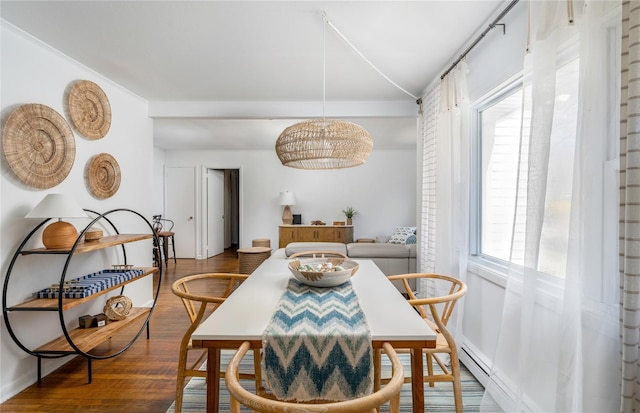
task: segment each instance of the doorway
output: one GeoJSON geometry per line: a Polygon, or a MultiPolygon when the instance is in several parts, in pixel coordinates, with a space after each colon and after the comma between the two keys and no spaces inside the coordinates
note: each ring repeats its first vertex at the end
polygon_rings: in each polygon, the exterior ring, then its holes
{"type": "Polygon", "coordinates": [[[207,219],[206,230],[206,258],[221,254],[227,249],[239,246],[239,169],[221,169],[207,168],[206,175],[206,206],[206,215],[207,219]]]}

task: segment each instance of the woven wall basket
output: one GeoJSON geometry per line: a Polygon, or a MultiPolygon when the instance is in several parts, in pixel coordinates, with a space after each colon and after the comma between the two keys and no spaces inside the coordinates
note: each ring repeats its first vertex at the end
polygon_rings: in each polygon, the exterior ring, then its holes
{"type": "Polygon", "coordinates": [[[97,198],[102,199],[109,198],[117,192],[121,181],[121,174],[119,166],[114,157],[106,153],[102,153],[93,157],[89,162],[86,174],[88,187],[91,194],[97,198]]]}
{"type": "Polygon", "coordinates": [[[80,133],[89,139],[94,140],[102,138],[106,135],[110,127],[111,121],[111,108],[107,96],[99,86],[91,81],[83,80],[79,80],[74,83],[69,93],[69,111],[73,124],[80,133]]]}
{"type": "Polygon", "coordinates": [[[68,175],[74,163],[76,150],[74,136],[70,126],[60,114],[50,107],[39,104],[25,104],[14,110],[9,116],[5,124],[2,134],[2,140],[3,152],[8,164],[17,177],[28,186],[40,189],[47,189],[55,186],[62,182],[68,175]]]}

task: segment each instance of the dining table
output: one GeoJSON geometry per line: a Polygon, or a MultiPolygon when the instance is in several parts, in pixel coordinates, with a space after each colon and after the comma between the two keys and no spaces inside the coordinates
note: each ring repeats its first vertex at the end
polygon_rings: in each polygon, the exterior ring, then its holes
{"type": "MultiPolygon", "coordinates": [[[[192,347],[207,349],[207,383],[206,398],[207,412],[218,413],[221,371],[221,349],[237,349],[245,341],[251,342],[251,348],[263,348],[263,334],[279,304],[292,276],[288,266],[290,259],[271,258],[263,262],[192,334],[192,347]]],[[[411,368],[412,406],[414,412],[424,412],[423,349],[436,347],[436,334],[405,299],[372,260],[355,260],[359,265],[358,271],[349,279],[356,294],[370,330],[372,349],[380,350],[384,342],[388,342],[395,348],[409,349],[411,368]]]]}

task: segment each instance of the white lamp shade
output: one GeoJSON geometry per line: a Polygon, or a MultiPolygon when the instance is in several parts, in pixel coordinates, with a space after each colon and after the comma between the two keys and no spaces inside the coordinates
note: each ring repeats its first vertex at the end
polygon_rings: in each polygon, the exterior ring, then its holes
{"type": "Polygon", "coordinates": [[[25,218],[88,218],[87,214],[77,203],[74,198],[65,194],[49,194],[27,214],[25,218]]]}
{"type": "Polygon", "coordinates": [[[296,205],[296,201],[295,194],[292,192],[285,191],[287,192],[280,192],[280,194],[279,201],[280,205],[296,205]]]}

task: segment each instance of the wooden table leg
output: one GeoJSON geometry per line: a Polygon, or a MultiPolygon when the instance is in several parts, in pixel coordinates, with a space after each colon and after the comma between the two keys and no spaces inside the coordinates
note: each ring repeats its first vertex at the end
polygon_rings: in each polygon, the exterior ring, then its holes
{"type": "Polygon", "coordinates": [[[424,379],[422,349],[420,348],[411,348],[410,352],[411,356],[412,397],[413,407],[413,413],[424,413],[424,379]]]}
{"type": "Polygon", "coordinates": [[[207,394],[206,409],[208,413],[218,413],[219,402],[220,364],[220,356],[221,352],[220,348],[209,348],[207,358],[207,386],[206,384],[207,394]]]}

